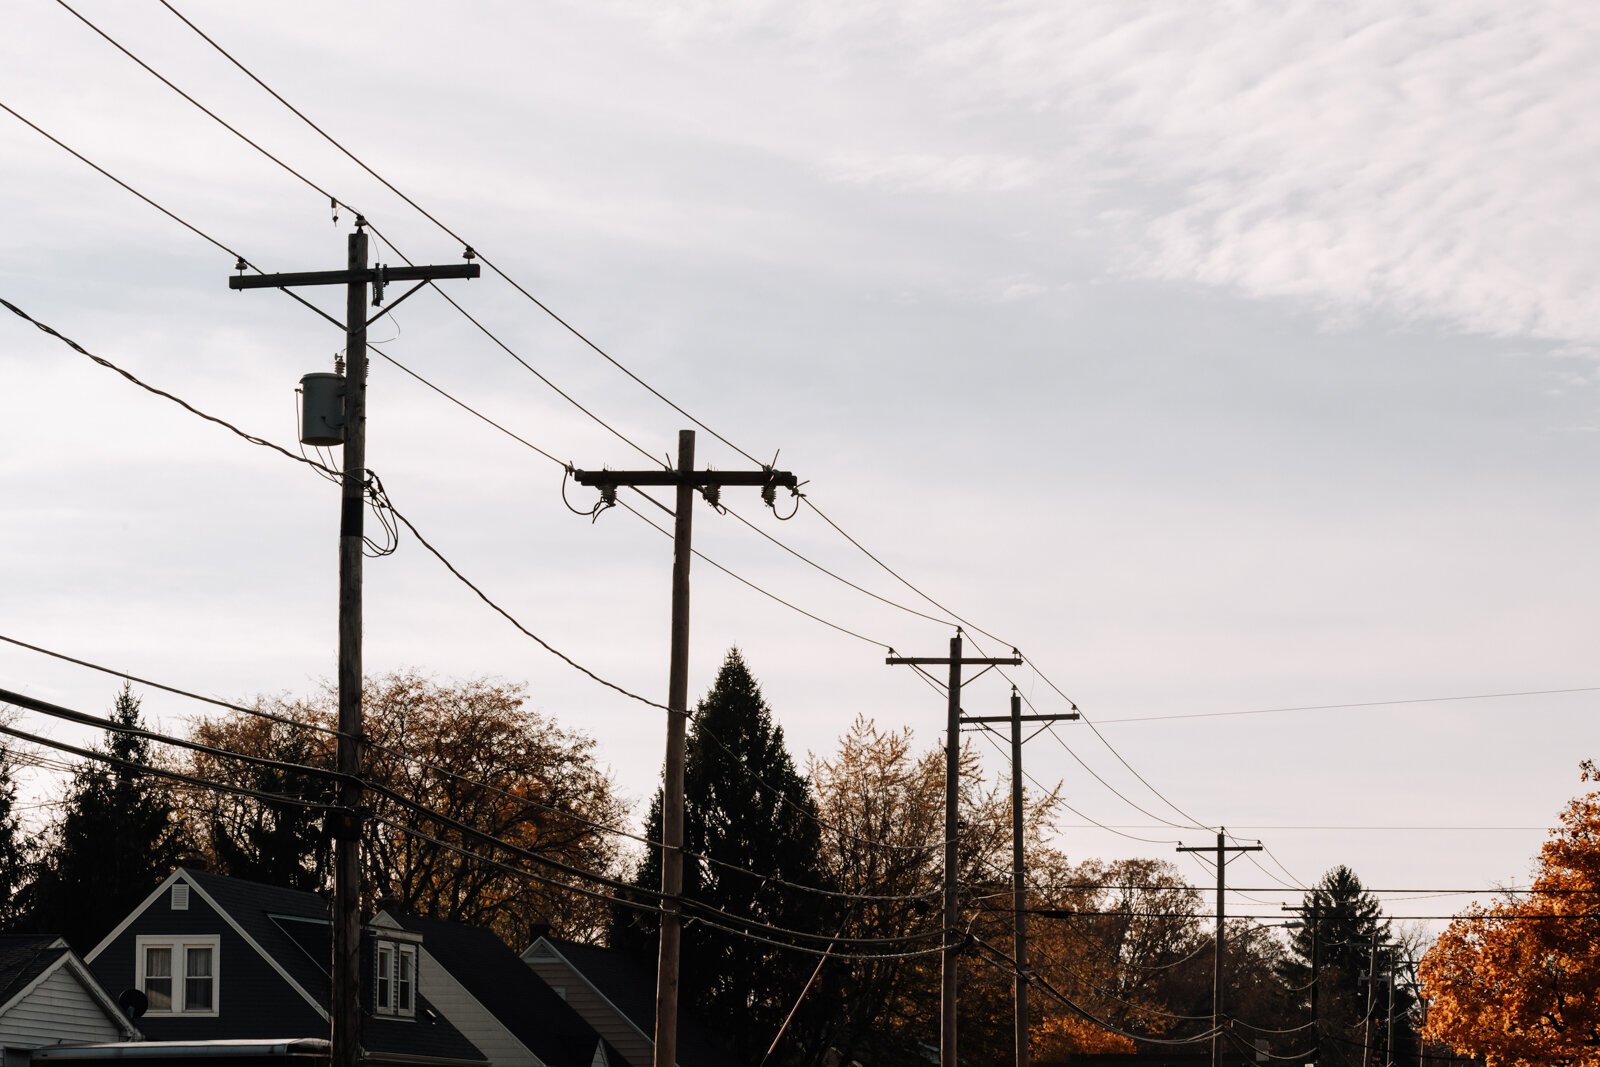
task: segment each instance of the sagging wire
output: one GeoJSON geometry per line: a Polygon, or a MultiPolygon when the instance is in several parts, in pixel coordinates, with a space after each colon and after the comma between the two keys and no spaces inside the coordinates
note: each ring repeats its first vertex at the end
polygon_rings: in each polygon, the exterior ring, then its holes
{"type": "Polygon", "coordinates": [[[399,528],[394,516],[394,508],[376,472],[366,468],[364,472],[364,494],[373,513],[384,532],[384,539],[381,543],[364,534],[364,554],[369,558],[381,558],[392,554],[397,550],[399,542],[399,528]]]}
{"type": "MultiPolygon", "coordinates": [[[[769,480],[760,490],[762,501],[779,521],[789,521],[795,517],[805,496],[800,490],[809,480],[800,482],[789,488],[795,505],[788,516],[779,513],[776,506],[776,483],[769,480]]],[[[773,461],[769,464],[762,465],[762,469],[771,477],[776,468],[779,453],[775,453],[773,461]]]]}
{"type": "Polygon", "coordinates": [[[570,503],[567,494],[567,484],[577,472],[573,464],[569,462],[564,465],[561,487],[561,496],[564,504],[572,513],[589,517],[592,523],[596,522],[600,514],[617,505],[617,486],[613,484],[603,484],[598,487],[600,496],[597,502],[588,510],[575,507],[570,503]]]}

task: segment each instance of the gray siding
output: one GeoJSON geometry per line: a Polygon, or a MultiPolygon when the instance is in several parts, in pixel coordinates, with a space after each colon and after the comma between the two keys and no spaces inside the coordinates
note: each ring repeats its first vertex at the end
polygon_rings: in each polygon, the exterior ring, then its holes
{"type": "Polygon", "coordinates": [[[562,992],[573,1009],[626,1059],[630,1067],[653,1067],[653,1043],[563,961],[543,953],[531,951],[522,958],[551,988],[562,992]]]}
{"type": "Polygon", "coordinates": [[[495,1067],[545,1067],[542,1061],[529,1050],[452,976],[424,950],[419,965],[419,986],[421,994],[484,1054],[495,1067]]]}
{"type": "Polygon", "coordinates": [[[0,1018],[0,1045],[11,1047],[36,1047],[64,1042],[73,1044],[120,1041],[124,1036],[67,966],[60,966],[0,1018]]]}

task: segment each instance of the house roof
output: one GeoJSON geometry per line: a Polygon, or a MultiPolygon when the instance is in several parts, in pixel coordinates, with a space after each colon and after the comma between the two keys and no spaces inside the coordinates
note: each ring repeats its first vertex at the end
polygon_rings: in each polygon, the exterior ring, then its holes
{"type": "Polygon", "coordinates": [[[0,1008],[4,1008],[18,995],[70,951],[64,940],[58,937],[37,935],[33,936],[0,936],[0,1008]]]}
{"type": "Polygon", "coordinates": [[[85,994],[100,1007],[109,1021],[125,1036],[136,1039],[141,1036],[138,1029],[100,984],[88,967],[74,954],[63,938],[46,935],[0,935],[0,1012],[9,1011],[13,1005],[23,1000],[54,971],[65,968],[80,984],[85,994]]]}
{"type": "MultiPolygon", "coordinates": [[[[541,940],[560,956],[649,1039],[654,1033],[656,975],[636,959],[618,950],[541,936],[541,940]]],[[[680,1009],[678,1025],[678,1060],[689,1067],[733,1067],[734,1059],[713,1040],[709,1031],[696,1019],[680,1009]]]]}
{"type": "MultiPolygon", "coordinates": [[[[181,874],[220,908],[324,1010],[331,999],[331,929],[328,904],[320,895],[183,868],[181,874]]],[[[392,1019],[367,1014],[362,1020],[362,1047],[369,1053],[405,1055],[483,1063],[485,1056],[422,996],[418,995],[415,1019],[392,1019]]]]}
{"type": "MultiPolygon", "coordinates": [[[[512,1033],[518,1040],[549,1067],[591,1067],[596,1044],[602,1041],[596,1031],[559,995],[541,980],[532,969],[492,932],[461,923],[399,915],[392,916],[403,928],[422,935],[425,950],[512,1033]]],[[[608,1044],[608,1061],[622,1064],[623,1060],[608,1044]]]]}

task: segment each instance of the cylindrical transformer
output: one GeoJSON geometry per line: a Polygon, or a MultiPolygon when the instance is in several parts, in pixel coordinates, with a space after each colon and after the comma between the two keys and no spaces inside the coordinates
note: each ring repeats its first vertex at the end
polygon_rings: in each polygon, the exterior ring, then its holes
{"type": "Polygon", "coordinates": [[[325,372],[316,372],[304,375],[301,380],[302,406],[301,440],[303,444],[317,446],[331,446],[343,443],[345,422],[344,411],[345,379],[343,375],[325,372]]]}

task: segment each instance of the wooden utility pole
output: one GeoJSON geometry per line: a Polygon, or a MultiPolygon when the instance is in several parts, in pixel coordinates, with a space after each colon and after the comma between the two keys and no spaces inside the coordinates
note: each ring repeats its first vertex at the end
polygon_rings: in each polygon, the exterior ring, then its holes
{"type": "Polygon", "coordinates": [[[1226,939],[1225,916],[1225,872],[1228,852],[1242,852],[1261,851],[1262,845],[1226,845],[1225,829],[1219,828],[1215,846],[1178,846],[1178,852],[1216,852],[1216,920],[1213,1003],[1213,1031],[1211,1041],[1211,1067],[1220,1067],[1220,1046],[1224,1003],[1225,951],[1226,939]]]}
{"type": "Polygon", "coordinates": [[[1014,953],[1016,972],[1013,980],[1015,1067],[1029,1067],[1028,1033],[1029,1029],[1027,952],[1022,770],[1022,723],[1026,721],[1049,722],[1077,720],[1080,713],[1021,715],[1021,695],[1013,685],[1009,716],[966,716],[961,721],[969,723],[1009,722],[1011,727],[1011,797],[1013,840],[1013,872],[1014,953]]]}
{"type": "Polygon", "coordinates": [[[1372,1017],[1375,1010],[1375,991],[1378,931],[1375,925],[1371,935],[1369,953],[1369,965],[1367,971],[1367,1005],[1363,1025],[1363,1067],[1369,1067],[1372,1060],[1372,1017]]]}
{"type": "Polygon", "coordinates": [[[724,486],[760,486],[769,504],[773,487],[797,488],[796,475],[767,468],[760,471],[694,471],[695,432],[683,429],[679,434],[676,470],[571,472],[577,483],[602,489],[603,499],[614,501],[618,486],[675,487],[674,557],[671,605],[671,633],[667,733],[663,791],[661,914],[653,1061],[656,1067],[676,1067],[681,934],[684,821],[684,773],[686,738],[690,620],[690,575],[693,494],[697,491],[707,492],[712,501],[724,486]]]}
{"type": "Polygon", "coordinates": [[[362,573],[367,470],[365,464],[367,327],[424,285],[437,279],[479,277],[478,264],[397,267],[369,266],[366,221],[358,215],[355,232],[349,235],[346,270],[229,277],[230,289],[281,288],[338,284],[346,286],[346,379],[344,389],[344,429],[339,546],[338,690],[339,720],[337,763],[341,778],[339,804],[344,813],[334,818],[335,876],[332,922],[331,1067],[358,1067],[361,1056],[361,940],[360,889],[362,826],[361,809],[365,738],[362,720],[362,573]],[[393,281],[414,281],[418,284],[375,315],[367,316],[369,286],[373,305],[382,305],[384,286],[393,281]]]}
{"type": "Polygon", "coordinates": [[[1010,658],[962,658],[962,634],[959,628],[951,641],[948,658],[888,656],[885,662],[890,665],[944,665],[949,667],[948,682],[944,864],[944,883],[943,946],[941,958],[941,1012],[940,1067],[957,1067],[957,957],[961,939],[956,935],[959,919],[957,893],[957,845],[958,818],[962,667],[966,665],[996,666],[1021,664],[1022,660],[1015,650],[1010,658]]]}
{"type": "Polygon", "coordinates": [[[1311,1063],[1320,1063],[1321,1043],[1319,998],[1320,976],[1320,905],[1314,891],[1309,905],[1282,905],[1283,910],[1301,912],[1309,923],[1311,940],[1309,999],[1313,1045],[1311,1063]]]}

